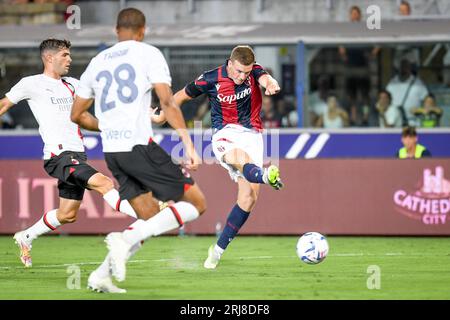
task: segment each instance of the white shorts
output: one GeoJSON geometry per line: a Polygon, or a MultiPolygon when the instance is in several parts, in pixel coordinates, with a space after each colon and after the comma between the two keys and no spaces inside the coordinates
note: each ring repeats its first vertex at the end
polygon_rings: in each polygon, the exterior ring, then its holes
{"type": "Polygon", "coordinates": [[[216,158],[223,167],[228,170],[230,176],[233,181],[237,182],[239,176],[240,177],[244,178],[243,174],[224,162],[223,158],[225,154],[234,149],[240,149],[246,152],[252,160],[255,165],[262,167],[263,165],[263,154],[264,146],[262,133],[255,130],[249,129],[239,125],[229,124],[212,136],[212,147],[216,158]]]}

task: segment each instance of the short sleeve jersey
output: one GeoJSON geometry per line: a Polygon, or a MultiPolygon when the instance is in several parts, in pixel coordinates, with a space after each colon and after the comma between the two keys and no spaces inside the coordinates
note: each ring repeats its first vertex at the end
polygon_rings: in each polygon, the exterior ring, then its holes
{"type": "Polygon", "coordinates": [[[205,72],[194,81],[190,83],[184,88],[187,95],[193,98],[205,94],[208,96],[211,112],[212,127],[219,130],[228,124],[239,124],[247,128],[258,130],[262,130],[261,112],[262,98],[261,91],[259,87],[258,79],[263,75],[267,73],[259,64],[254,64],[252,71],[244,83],[240,85],[236,85],[232,79],[228,77],[226,68],[228,61],[225,64],[213,70],[205,72]]]}
{"type": "Polygon", "coordinates": [[[48,159],[53,155],[58,155],[64,151],[84,152],[84,147],[82,137],[79,127],[70,120],[70,116],[73,102],[73,98],[76,93],[79,82],[76,78],[64,77],[61,79],[55,79],[42,74],[22,78],[5,96],[13,103],[16,104],[22,100],[26,100],[39,126],[39,131],[44,143],[44,159],[48,159]]]}
{"type": "Polygon", "coordinates": [[[154,83],[165,83],[171,86],[171,79],[169,69],[166,61],[159,49],[144,43],[131,40],[120,42],[101,52],[92,59],[80,80],[80,85],[77,94],[84,99],[95,98],[95,115],[98,119],[101,132],[103,148],[103,152],[130,152],[135,145],[146,145],[153,134],[150,117],[151,91],[154,83]]]}

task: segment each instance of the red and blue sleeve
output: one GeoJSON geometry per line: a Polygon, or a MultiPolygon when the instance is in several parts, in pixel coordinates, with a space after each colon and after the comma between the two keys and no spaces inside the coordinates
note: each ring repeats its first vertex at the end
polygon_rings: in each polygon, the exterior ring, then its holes
{"type": "Polygon", "coordinates": [[[257,81],[262,75],[267,74],[268,74],[266,70],[260,65],[256,63],[255,63],[252,70],[253,75],[257,81]]]}
{"type": "Polygon", "coordinates": [[[202,75],[195,80],[190,83],[185,87],[185,91],[187,95],[193,98],[200,96],[202,94],[207,93],[208,89],[208,84],[204,77],[203,73],[202,75]]]}

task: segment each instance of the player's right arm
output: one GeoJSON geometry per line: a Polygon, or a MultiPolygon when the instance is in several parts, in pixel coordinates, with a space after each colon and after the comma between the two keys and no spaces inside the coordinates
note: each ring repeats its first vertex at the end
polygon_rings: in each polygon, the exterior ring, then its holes
{"type": "Polygon", "coordinates": [[[71,121],[79,125],[81,128],[92,131],[100,131],[98,124],[98,119],[88,112],[88,110],[92,103],[94,99],[87,99],[77,96],[73,104],[71,112],[71,121]]]}
{"type": "Polygon", "coordinates": [[[4,97],[4,98],[0,100],[0,116],[1,116],[7,112],[13,105],[14,107],[14,103],[10,101],[7,97],[4,97]]]}
{"type": "Polygon", "coordinates": [[[34,85],[30,77],[23,78],[16,84],[11,88],[9,92],[6,93],[4,98],[0,100],[0,116],[4,114],[13,106],[19,102],[23,100],[30,99],[32,95],[32,91],[34,87],[34,85]]]}

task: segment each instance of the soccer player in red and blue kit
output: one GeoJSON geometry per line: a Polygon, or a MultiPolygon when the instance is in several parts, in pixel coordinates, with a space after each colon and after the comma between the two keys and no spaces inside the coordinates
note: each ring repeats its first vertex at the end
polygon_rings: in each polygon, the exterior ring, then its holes
{"type": "Polygon", "coordinates": [[[224,251],[246,221],[255,205],[259,192],[260,184],[268,184],[278,191],[284,186],[280,179],[279,169],[273,165],[263,169],[263,147],[261,112],[262,95],[260,85],[265,89],[265,95],[272,95],[278,93],[280,89],[278,82],[263,69],[260,65],[255,62],[255,54],[249,46],[238,46],[233,49],[230,57],[225,64],[213,70],[204,73],[194,81],[190,83],[183,89],[177,92],[174,97],[176,102],[180,106],[187,101],[204,94],[208,96],[211,109],[212,125],[214,132],[212,139],[213,152],[222,166],[228,170],[231,177],[238,185],[238,193],[237,202],[228,216],[226,225],[215,246],[209,248],[208,257],[204,263],[204,268],[215,269],[224,251]]]}

